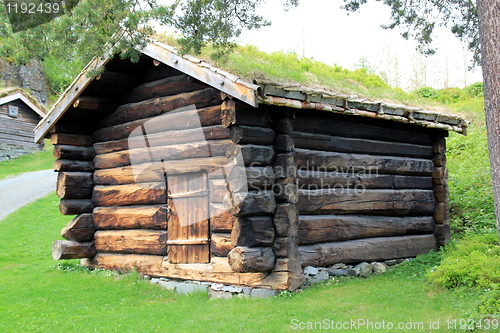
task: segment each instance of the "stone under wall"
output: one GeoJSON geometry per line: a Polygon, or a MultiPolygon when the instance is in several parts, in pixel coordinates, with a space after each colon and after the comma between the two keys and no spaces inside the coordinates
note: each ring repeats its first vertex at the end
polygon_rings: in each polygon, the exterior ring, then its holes
{"type": "Polygon", "coordinates": [[[41,144],[39,148],[33,147],[29,147],[0,143],[0,162],[20,157],[21,156],[37,152],[43,150],[44,146],[42,145],[41,144]]]}

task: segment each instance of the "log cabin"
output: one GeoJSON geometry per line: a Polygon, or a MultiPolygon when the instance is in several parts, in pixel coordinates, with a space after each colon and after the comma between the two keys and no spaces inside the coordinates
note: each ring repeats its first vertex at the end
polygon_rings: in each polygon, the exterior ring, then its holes
{"type": "Polygon", "coordinates": [[[294,290],[304,282],[302,266],[324,267],[338,263],[352,263],[414,257],[444,245],[449,237],[449,217],[445,139],[450,131],[466,134],[467,121],[463,117],[383,102],[376,102],[317,89],[265,80],[247,81],[191,56],[180,55],[175,48],[152,40],[140,50],[141,56],[136,64],[113,55],[105,59],[95,58],[74,81],[36,128],[36,140],[51,138],[54,149],[54,170],[59,173],[57,185],[61,214],[77,215],[61,232],[66,241],[55,241],[53,248],[53,259],[82,258],[82,263],[89,267],[123,271],[135,269],[149,276],[202,281],[281,290],[294,290]],[[91,69],[105,65],[105,70],[95,77],[85,75],[91,69]]]}
{"type": "Polygon", "coordinates": [[[39,148],[41,146],[34,143],[34,129],[47,112],[44,107],[37,102],[33,97],[23,90],[19,88],[7,88],[5,89],[0,89],[0,144],[8,145],[12,147],[39,148]]]}

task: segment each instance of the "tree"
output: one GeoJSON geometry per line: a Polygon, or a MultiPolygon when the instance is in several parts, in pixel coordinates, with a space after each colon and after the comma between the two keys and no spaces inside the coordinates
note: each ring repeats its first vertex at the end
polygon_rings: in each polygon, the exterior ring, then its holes
{"type": "MultiPolygon", "coordinates": [[[[153,32],[151,21],[156,21],[163,25],[174,27],[181,33],[182,52],[191,52],[198,53],[205,44],[210,43],[215,47],[214,56],[222,56],[231,50],[235,38],[239,36],[243,29],[255,29],[270,23],[255,12],[263,0],[82,0],[67,0],[66,3],[71,2],[71,9],[67,8],[64,15],[55,18],[47,23],[14,33],[8,22],[14,18],[7,13],[7,0],[0,0],[0,56],[24,62],[34,58],[42,60],[52,56],[61,61],[69,61],[77,57],[85,62],[95,55],[103,55],[105,51],[102,47],[106,44],[114,47],[114,51],[123,51],[122,56],[136,59],[137,54],[132,47],[144,42],[153,32]]],[[[297,0],[280,0],[286,8],[297,4],[297,0]]],[[[18,20],[27,16],[21,16],[18,20]]]]}
{"type": "MultiPolygon", "coordinates": [[[[432,47],[434,29],[438,26],[448,27],[459,38],[468,43],[468,49],[474,53],[473,59],[475,64],[481,64],[483,72],[485,109],[493,188],[498,235],[500,239],[500,55],[498,51],[500,47],[500,0],[477,0],[477,2],[470,0],[383,0],[384,4],[390,6],[392,22],[384,27],[390,29],[401,27],[405,30],[402,34],[404,38],[414,37],[420,44],[423,52],[429,54],[436,52],[432,47]]],[[[368,0],[344,0],[344,8],[350,11],[357,11],[361,5],[367,3],[368,0]]]]}

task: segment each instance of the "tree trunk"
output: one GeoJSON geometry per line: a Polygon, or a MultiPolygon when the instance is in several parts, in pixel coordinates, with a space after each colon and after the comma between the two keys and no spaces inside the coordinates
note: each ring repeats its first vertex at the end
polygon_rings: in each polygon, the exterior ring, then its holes
{"type": "Polygon", "coordinates": [[[481,49],[484,87],[484,97],[490,159],[494,197],[498,233],[500,237],[500,130],[500,54],[498,51],[500,48],[500,0],[487,1],[483,0],[477,0],[477,8],[479,20],[479,30],[481,49]]]}

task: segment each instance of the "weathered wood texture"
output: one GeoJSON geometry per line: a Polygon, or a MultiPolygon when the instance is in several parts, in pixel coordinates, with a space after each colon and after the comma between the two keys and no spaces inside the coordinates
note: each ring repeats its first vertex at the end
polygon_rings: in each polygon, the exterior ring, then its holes
{"type": "Polygon", "coordinates": [[[93,172],[94,170],[94,166],[92,161],[85,161],[63,160],[55,160],[53,166],[53,170],[57,172],[63,171],[78,172],[93,172]]]}
{"type": "Polygon", "coordinates": [[[244,167],[234,166],[228,173],[227,177],[227,181],[232,192],[246,191],[261,190],[270,190],[274,184],[275,176],[273,168],[269,166],[265,167],[244,167]]]}
{"type": "Polygon", "coordinates": [[[96,185],[94,188],[93,196],[92,200],[96,206],[116,206],[139,205],[149,205],[162,204],[166,202],[166,194],[165,183],[147,182],[149,183],[140,183],[121,185],[112,185],[108,186],[96,185]]]}
{"type": "Polygon", "coordinates": [[[58,178],[57,182],[56,193],[59,198],[70,199],[90,199],[92,195],[93,178],[92,173],[86,172],[58,172],[58,178]]]}
{"type": "Polygon", "coordinates": [[[230,160],[236,160],[241,157],[245,166],[249,166],[260,167],[267,166],[272,164],[275,156],[274,148],[269,146],[249,145],[233,145],[227,150],[226,157],[230,160]]]}
{"type": "Polygon", "coordinates": [[[86,213],[77,216],[70,221],[61,231],[61,236],[68,240],[79,242],[87,242],[92,241],[96,228],[92,218],[92,214],[86,213]]]}
{"type": "Polygon", "coordinates": [[[300,263],[304,266],[326,266],[338,263],[351,263],[381,261],[397,258],[403,258],[414,257],[436,249],[436,243],[434,235],[417,235],[411,236],[383,237],[357,240],[353,240],[342,242],[335,242],[304,246],[299,246],[300,263]]]}
{"type": "Polygon", "coordinates": [[[353,172],[358,172],[387,174],[424,176],[432,175],[434,171],[434,166],[431,160],[411,158],[382,156],[331,152],[325,152],[301,149],[295,149],[297,156],[298,168],[315,169],[322,171],[353,172]]]}
{"type": "MultiPolygon", "coordinates": [[[[152,134],[148,133],[147,137],[150,147],[156,147],[179,144],[189,143],[200,139],[209,140],[215,140],[230,139],[230,130],[219,125],[215,125],[199,128],[180,130],[171,130],[152,134]]],[[[129,138],[95,143],[94,146],[95,153],[99,155],[114,152],[126,150],[133,147],[139,147],[139,145],[144,143],[144,136],[135,136],[129,138]]]]}
{"type": "Polygon", "coordinates": [[[430,145],[433,141],[431,135],[422,133],[417,133],[399,129],[390,129],[375,125],[362,123],[355,121],[348,121],[341,119],[320,117],[312,117],[305,115],[297,115],[293,121],[293,130],[298,132],[323,134],[337,136],[364,139],[414,144],[421,145],[430,145]]]}
{"type": "Polygon", "coordinates": [[[244,246],[248,247],[265,246],[273,246],[275,235],[275,231],[272,217],[268,216],[252,216],[248,217],[239,217],[235,222],[231,234],[231,242],[233,246],[244,246]]]}
{"type": "Polygon", "coordinates": [[[161,115],[165,113],[191,105],[195,105],[198,107],[203,107],[212,106],[217,104],[221,104],[220,94],[218,90],[211,88],[191,92],[176,94],[178,95],[154,98],[134,103],[130,103],[119,106],[116,111],[103,120],[100,125],[103,127],[107,127],[126,123],[131,121],[140,120],[161,115]]]}
{"type": "Polygon", "coordinates": [[[139,148],[98,155],[94,159],[94,165],[96,169],[104,169],[136,164],[159,161],[160,159],[166,161],[200,157],[224,156],[231,143],[229,140],[214,140],[210,141],[205,141],[171,145],[165,146],[152,146],[145,148],[139,148]]]}
{"type": "Polygon", "coordinates": [[[80,95],[75,101],[72,105],[74,109],[88,110],[97,111],[101,113],[110,113],[114,111],[116,107],[116,103],[112,100],[105,98],[89,96],[84,96],[80,95]]]}
{"type": "Polygon", "coordinates": [[[228,160],[224,157],[206,157],[204,158],[196,158],[180,160],[173,160],[166,163],[156,162],[158,163],[148,163],[130,166],[107,169],[96,170],[94,174],[94,180],[95,184],[109,185],[128,184],[139,182],[164,182],[164,173],[171,174],[191,172],[196,172],[204,170],[210,173],[227,166],[228,160]]]}
{"type": "Polygon", "coordinates": [[[270,128],[259,127],[251,126],[236,125],[230,127],[230,135],[231,139],[234,143],[241,144],[249,144],[266,145],[270,145],[274,143],[275,136],[274,131],[270,128]]]}
{"type": "Polygon", "coordinates": [[[402,217],[380,216],[346,215],[300,215],[299,220],[298,232],[299,238],[299,245],[329,242],[336,242],[357,239],[380,237],[399,236],[409,234],[433,234],[435,224],[433,218],[429,216],[423,217],[402,217]]]}
{"type": "Polygon", "coordinates": [[[228,212],[235,216],[241,216],[239,217],[254,215],[268,215],[274,212],[276,205],[274,194],[270,191],[253,191],[251,192],[246,192],[228,193],[224,198],[224,205],[228,212]]]}
{"type": "Polygon", "coordinates": [[[96,207],[93,211],[93,220],[97,229],[148,229],[167,230],[167,205],[152,205],[150,206],[135,206],[113,207],[96,207]]]}
{"type": "Polygon", "coordinates": [[[311,170],[299,169],[297,173],[298,183],[300,189],[308,190],[312,190],[324,188],[334,188],[345,189],[349,188],[368,189],[433,189],[433,184],[432,177],[428,176],[408,176],[371,173],[357,172],[332,172],[311,170]]]}
{"type": "Polygon", "coordinates": [[[212,232],[221,232],[230,233],[237,218],[226,210],[223,204],[213,203],[211,205],[211,213],[210,226],[212,232]]]}
{"type": "Polygon", "coordinates": [[[65,159],[69,160],[88,161],[92,161],[94,157],[94,151],[92,147],[77,146],[65,145],[55,145],[53,153],[55,159],[65,159]]]}
{"type": "Polygon", "coordinates": [[[84,265],[91,267],[102,268],[120,271],[129,271],[135,269],[144,274],[151,276],[212,282],[251,287],[273,289],[293,289],[299,287],[296,284],[292,285],[287,271],[279,271],[270,273],[246,273],[242,274],[233,272],[228,263],[227,258],[222,258],[212,257],[210,264],[169,264],[166,257],[149,255],[123,254],[110,254],[100,253],[90,260],[85,260],[84,265]]]}
{"type": "Polygon", "coordinates": [[[39,145],[34,144],[34,135],[33,130],[41,118],[38,114],[29,107],[20,99],[16,99],[0,106],[0,143],[2,143],[32,147],[36,147],[39,145]],[[16,107],[18,108],[18,113],[17,117],[10,117],[8,110],[9,106],[16,107]]]}
{"type": "Polygon", "coordinates": [[[433,149],[431,145],[420,145],[397,142],[390,142],[364,139],[360,138],[348,138],[339,136],[335,136],[297,132],[291,134],[295,147],[300,148],[324,151],[331,151],[349,153],[369,154],[374,155],[397,156],[401,156],[419,158],[433,158],[433,149]]]}
{"type": "Polygon", "coordinates": [[[66,259],[72,259],[91,258],[96,255],[96,250],[93,243],[89,242],[83,243],[72,241],[60,241],[60,240],[53,243],[52,251],[52,255],[53,259],[57,260],[66,259]]]}
{"type": "MultiPolygon", "coordinates": [[[[93,133],[93,138],[95,142],[104,142],[128,138],[132,132],[147,122],[147,136],[157,133],[172,131],[177,131],[201,127],[220,125],[221,121],[221,106],[219,105],[204,108],[196,104],[199,109],[174,113],[167,113],[159,117],[152,116],[148,118],[141,119],[127,122],[122,124],[106,127],[98,130],[93,133]],[[193,122],[193,115],[199,119],[199,123],[193,122]]],[[[138,136],[142,136],[144,134],[137,132],[133,132],[138,136]]]]}
{"type": "Polygon", "coordinates": [[[61,199],[59,207],[60,211],[63,215],[76,215],[84,213],[91,213],[94,207],[94,203],[89,199],[61,199]]]}
{"type": "Polygon", "coordinates": [[[94,240],[96,250],[100,253],[129,253],[142,254],[165,255],[167,250],[167,231],[151,230],[100,230],[95,233],[94,240]]]}
{"type": "Polygon", "coordinates": [[[434,214],[435,204],[435,200],[433,192],[429,190],[362,190],[358,191],[354,190],[338,189],[324,190],[299,190],[299,199],[297,206],[301,214],[357,214],[378,215],[401,216],[409,215],[412,216],[428,216],[434,214]]]}
{"type": "Polygon", "coordinates": [[[276,259],[272,249],[268,247],[262,247],[260,248],[256,247],[252,248],[240,246],[230,251],[228,255],[228,259],[231,269],[235,272],[243,273],[248,272],[268,272],[272,270],[275,264],[276,259]]]}
{"type": "Polygon", "coordinates": [[[125,103],[133,103],[159,97],[170,96],[176,95],[180,93],[186,93],[207,88],[207,85],[197,80],[192,79],[186,75],[178,75],[164,78],[150,82],[143,83],[132,90],[123,97],[122,102],[125,103]]]}
{"type": "Polygon", "coordinates": [[[220,233],[212,233],[211,236],[210,248],[212,257],[213,256],[222,257],[227,257],[229,252],[234,248],[234,247],[231,242],[231,234],[220,233]]]}
{"type": "Polygon", "coordinates": [[[84,146],[88,147],[92,146],[93,142],[92,136],[88,135],[68,134],[54,133],[52,134],[51,135],[51,143],[54,145],[63,145],[80,146],[84,146]]]}
{"type": "Polygon", "coordinates": [[[272,123],[272,119],[269,113],[263,110],[259,109],[252,109],[241,103],[236,102],[232,99],[226,100],[222,103],[222,125],[225,127],[229,127],[233,125],[237,125],[256,126],[265,128],[269,128],[272,123]]]}

